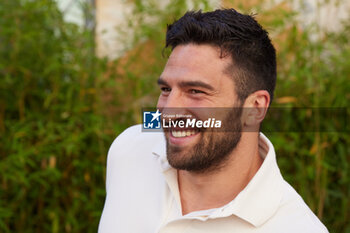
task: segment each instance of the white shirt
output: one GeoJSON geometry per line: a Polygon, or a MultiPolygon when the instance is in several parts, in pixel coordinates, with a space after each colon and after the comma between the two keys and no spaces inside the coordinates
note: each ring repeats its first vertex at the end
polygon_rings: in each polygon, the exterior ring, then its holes
{"type": "Polygon", "coordinates": [[[296,192],[282,177],[276,162],[275,152],[272,144],[264,135],[260,133],[259,148],[259,153],[265,159],[258,171],[245,188],[229,203],[219,208],[192,212],[183,216],[182,212],[177,180],[177,171],[167,163],[165,148],[165,139],[163,133],[149,132],[141,132],[141,124],[129,128],[116,138],[108,151],[106,186],[107,195],[99,226],[99,233],[197,233],[201,232],[230,233],[323,233],[328,232],[326,228],[313,213],[296,192]]]}

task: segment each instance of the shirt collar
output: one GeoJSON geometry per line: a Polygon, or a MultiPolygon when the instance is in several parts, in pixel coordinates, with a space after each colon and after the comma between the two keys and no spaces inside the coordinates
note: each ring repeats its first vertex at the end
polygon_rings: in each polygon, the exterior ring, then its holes
{"type": "Polygon", "coordinates": [[[223,213],[227,215],[233,214],[243,219],[257,227],[261,225],[274,215],[278,208],[282,197],[282,188],[281,181],[283,181],[280,171],[277,165],[275,152],[272,143],[260,132],[259,145],[259,151],[262,156],[266,155],[263,163],[255,175],[248,184],[236,197],[236,198],[227,205],[223,213]]]}
{"type": "MultiPolygon", "coordinates": [[[[264,159],[264,161],[257,172],[248,184],[236,197],[236,198],[226,205],[213,211],[211,215],[207,217],[212,219],[234,215],[250,223],[256,227],[260,226],[270,218],[277,210],[282,197],[282,190],[281,181],[283,181],[280,171],[277,165],[275,152],[272,144],[264,134],[260,133],[259,142],[259,153],[264,159]]],[[[153,154],[157,156],[161,166],[163,173],[171,191],[175,198],[176,202],[180,205],[180,200],[177,181],[176,170],[169,165],[166,156],[166,149],[165,140],[163,140],[154,147],[153,154]]]]}
{"type": "Polygon", "coordinates": [[[168,162],[166,156],[166,146],[165,137],[163,137],[163,139],[158,142],[155,146],[152,151],[152,154],[156,156],[157,157],[160,164],[163,172],[171,168],[171,167],[168,162]]]}

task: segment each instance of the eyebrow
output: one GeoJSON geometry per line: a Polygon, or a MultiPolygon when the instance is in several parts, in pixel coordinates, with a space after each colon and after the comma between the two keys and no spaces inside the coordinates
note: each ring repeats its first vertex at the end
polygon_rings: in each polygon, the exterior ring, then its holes
{"type": "Polygon", "coordinates": [[[158,85],[162,85],[169,86],[167,82],[161,78],[158,78],[157,83],[158,85]]]}
{"type": "MultiPolygon", "coordinates": [[[[179,86],[182,87],[201,87],[212,91],[215,90],[214,87],[204,82],[200,81],[180,81],[179,86]]],[[[161,78],[159,78],[157,82],[159,84],[157,85],[162,85],[169,86],[169,85],[166,81],[161,78]]]]}

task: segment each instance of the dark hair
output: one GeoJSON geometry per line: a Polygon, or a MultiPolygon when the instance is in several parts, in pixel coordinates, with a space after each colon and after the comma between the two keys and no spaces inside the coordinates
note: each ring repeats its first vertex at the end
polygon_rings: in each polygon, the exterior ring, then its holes
{"type": "Polygon", "coordinates": [[[276,80],[276,57],[275,50],[266,32],[251,15],[245,15],[239,13],[233,9],[224,9],[206,13],[190,11],[172,24],[167,26],[166,43],[166,47],[170,46],[173,50],[177,45],[182,45],[191,43],[198,44],[210,44],[221,48],[221,56],[231,55],[233,64],[226,71],[233,75],[234,80],[238,97],[242,102],[252,93],[258,90],[268,90],[272,101],[276,80]]]}

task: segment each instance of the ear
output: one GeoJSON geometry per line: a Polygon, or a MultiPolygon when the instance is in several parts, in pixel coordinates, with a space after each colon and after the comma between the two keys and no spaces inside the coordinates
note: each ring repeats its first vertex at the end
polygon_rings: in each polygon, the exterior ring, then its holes
{"type": "Polygon", "coordinates": [[[269,93],[265,90],[259,90],[249,95],[246,99],[243,106],[243,120],[242,118],[243,127],[259,130],[260,125],[263,120],[265,117],[270,101],[270,97],[269,93]]]}

